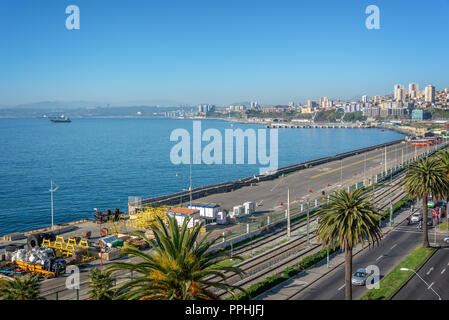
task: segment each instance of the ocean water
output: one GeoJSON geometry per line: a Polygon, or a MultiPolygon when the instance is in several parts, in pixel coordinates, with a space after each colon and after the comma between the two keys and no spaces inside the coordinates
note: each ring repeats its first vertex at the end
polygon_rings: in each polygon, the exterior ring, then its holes
{"type": "MultiPolygon", "coordinates": [[[[170,160],[170,151],[176,143],[169,140],[172,130],[183,128],[192,133],[193,120],[153,119],[73,119],[72,123],[51,124],[47,119],[0,119],[0,235],[51,225],[50,180],[60,188],[54,193],[54,223],[60,223],[94,216],[94,208],[105,209],[118,207],[127,212],[128,196],[148,197],[175,192],[189,187],[189,165],[173,165],[170,160]]],[[[401,134],[387,130],[371,129],[279,129],[279,167],[402,138],[401,134]]],[[[192,165],[192,183],[194,187],[232,180],[258,174],[260,165],[237,164],[229,165],[201,165],[192,165]]],[[[202,129],[215,128],[224,134],[224,129],[230,129],[230,123],[217,120],[201,121],[202,129]]],[[[262,125],[234,123],[233,129],[264,129],[262,125]]]]}

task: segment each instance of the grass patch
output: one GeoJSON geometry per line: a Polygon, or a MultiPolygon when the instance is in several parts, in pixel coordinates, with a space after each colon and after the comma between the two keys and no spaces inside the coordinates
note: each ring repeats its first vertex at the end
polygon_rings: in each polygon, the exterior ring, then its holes
{"type": "Polygon", "coordinates": [[[448,224],[446,223],[440,223],[442,224],[438,225],[438,229],[439,228],[443,230],[448,230],[448,224]]]}
{"type": "MultiPolygon", "coordinates": [[[[393,213],[397,212],[399,210],[405,206],[406,206],[410,199],[408,196],[406,196],[400,200],[393,205],[393,213]]],[[[388,209],[384,211],[381,216],[381,220],[384,220],[390,217],[390,210],[388,209]]]]}
{"type": "Polygon", "coordinates": [[[388,274],[380,280],[380,289],[371,289],[361,297],[361,300],[389,300],[394,293],[407,281],[412,274],[412,271],[401,271],[400,268],[408,268],[416,271],[437,248],[425,248],[419,245],[402,261],[388,274]]]}

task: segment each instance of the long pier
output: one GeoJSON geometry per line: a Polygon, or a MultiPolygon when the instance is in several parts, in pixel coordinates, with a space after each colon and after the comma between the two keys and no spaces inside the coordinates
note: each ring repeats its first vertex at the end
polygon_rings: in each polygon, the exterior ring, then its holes
{"type": "Polygon", "coordinates": [[[300,128],[304,129],[309,128],[374,128],[373,126],[355,123],[313,123],[309,122],[307,123],[303,123],[299,124],[293,123],[274,123],[266,124],[265,128],[300,128]]]}

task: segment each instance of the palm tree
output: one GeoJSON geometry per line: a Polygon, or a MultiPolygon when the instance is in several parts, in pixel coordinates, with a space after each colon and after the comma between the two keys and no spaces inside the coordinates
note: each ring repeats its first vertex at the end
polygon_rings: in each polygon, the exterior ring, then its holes
{"type": "Polygon", "coordinates": [[[89,290],[89,295],[91,300],[110,300],[114,297],[114,293],[115,293],[113,289],[115,280],[111,275],[112,272],[107,270],[103,271],[97,269],[93,269],[90,274],[89,279],[89,286],[92,290],[89,290]]]}
{"type": "MultiPolygon", "coordinates": [[[[175,218],[167,215],[168,227],[159,216],[156,223],[151,226],[155,239],[156,246],[143,233],[139,235],[149,243],[152,248],[149,253],[143,253],[133,246],[127,245],[122,248],[122,254],[139,258],[142,262],[134,263],[116,262],[111,264],[108,270],[127,270],[134,274],[139,274],[132,280],[129,276],[127,281],[116,289],[121,293],[117,298],[130,300],[139,299],[144,300],[148,299],[169,300],[219,299],[209,288],[223,289],[235,297],[235,290],[245,291],[242,288],[224,283],[226,279],[224,271],[229,271],[242,276],[243,272],[239,268],[220,265],[228,255],[225,250],[211,248],[221,237],[208,241],[209,233],[199,241],[198,237],[203,223],[188,229],[189,218],[185,218],[180,229],[175,218]],[[218,276],[223,282],[208,281],[209,276],[218,276]]],[[[238,259],[241,257],[232,257],[238,259]]]]}
{"type": "Polygon", "coordinates": [[[366,240],[370,247],[381,240],[381,230],[379,224],[379,218],[376,210],[368,199],[367,191],[360,189],[351,191],[340,190],[331,195],[328,204],[317,211],[322,214],[317,231],[318,237],[324,247],[335,246],[339,244],[341,249],[345,251],[345,296],[346,300],[352,300],[352,285],[351,281],[352,273],[352,248],[360,242],[363,246],[366,240]]]}
{"type": "Polygon", "coordinates": [[[3,282],[0,288],[0,294],[3,300],[40,300],[44,299],[39,296],[39,291],[40,285],[37,278],[27,275],[18,277],[11,281],[3,282]]]}
{"type": "MultiPolygon", "coordinates": [[[[442,164],[446,172],[446,175],[449,179],[449,150],[440,150],[438,154],[440,163],[442,164]]],[[[449,191],[446,195],[446,217],[449,217],[449,191]]]]}
{"type": "Polygon", "coordinates": [[[449,182],[446,174],[446,170],[438,159],[434,158],[424,158],[412,164],[408,167],[405,179],[405,191],[412,199],[421,198],[423,207],[423,247],[429,247],[427,220],[428,214],[428,208],[427,204],[430,194],[435,199],[440,199],[448,194],[449,186],[449,182]]]}

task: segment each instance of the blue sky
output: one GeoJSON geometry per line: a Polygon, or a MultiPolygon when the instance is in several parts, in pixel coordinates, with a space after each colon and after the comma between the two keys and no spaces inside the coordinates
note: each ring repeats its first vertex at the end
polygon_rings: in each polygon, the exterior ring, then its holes
{"type": "Polygon", "coordinates": [[[115,1],[111,0],[0,0],[0,105],[7,105],[56,100],[71,101],[76,100],[95,101],[119,105],[142,104],[156,100],[168,100],[189,104],[204,103],[225,104],[235,102],[256,100],[266,104],[286,103],[291,100],[299,102],[324,96],[332,98],[351,98],[364,94],[371,95],[392,93],[395,82],[406,85],[410,82],[418,82],[421,88],[431,83],[439,89],[449,87],[449,18],[449,0],[420,1],[390,0],[301,1],[205,0],[158,1],[146,0],[115,1]],[[372,3],[380,8],[380,30],[368,30],[365,26],[365,8],[372,3]],[[70,3],[80,7],[81,30],[67,30],[65,9],[70,3]]]}

